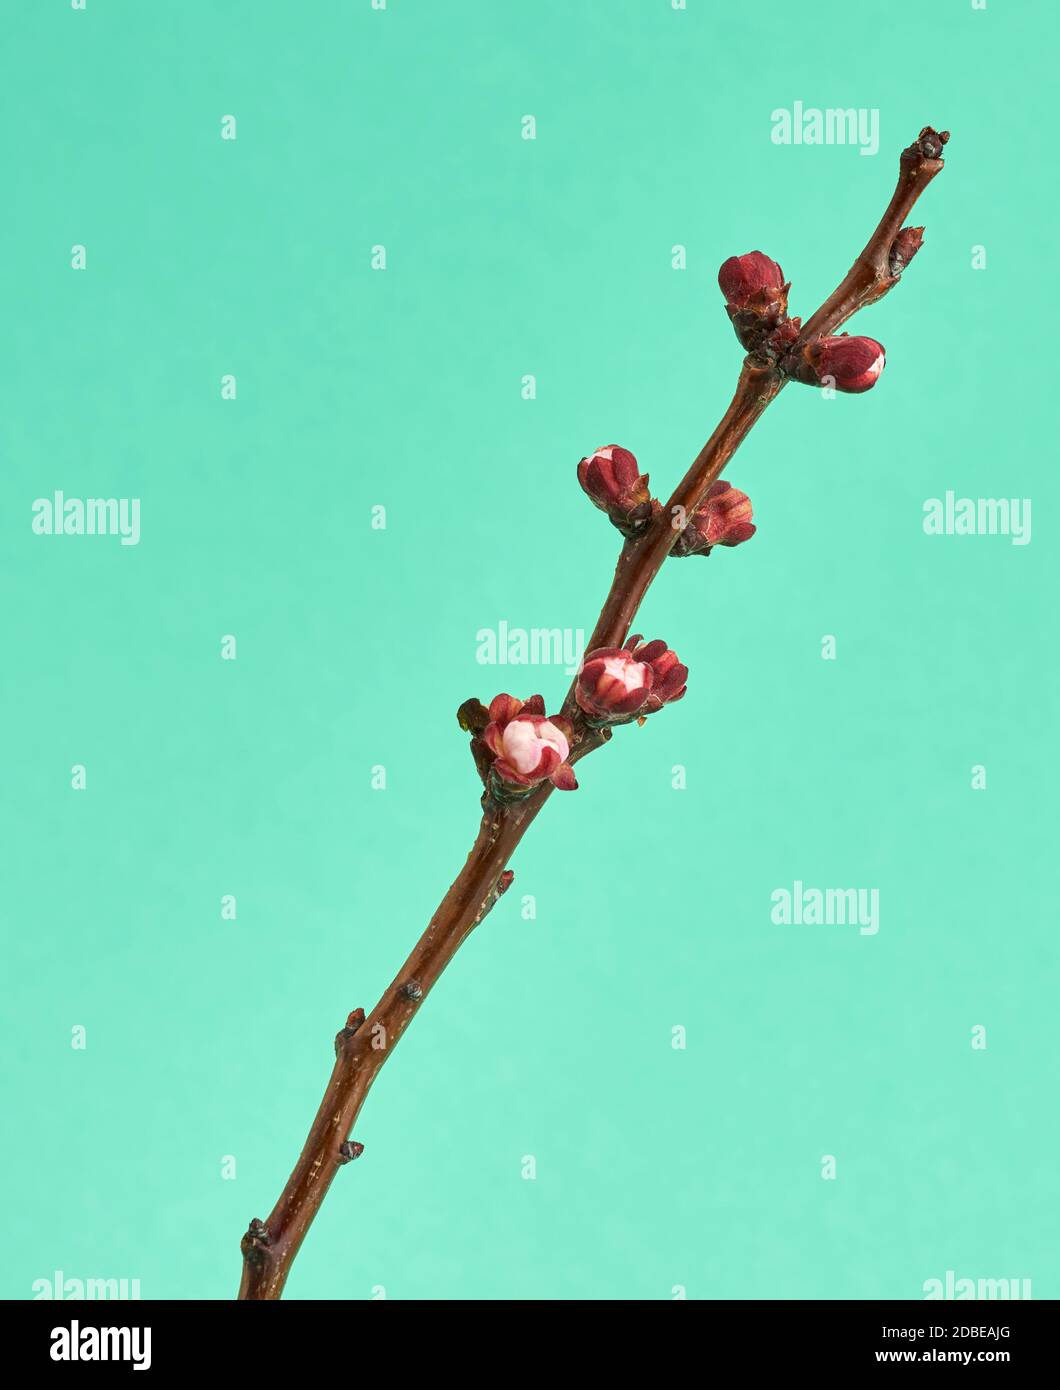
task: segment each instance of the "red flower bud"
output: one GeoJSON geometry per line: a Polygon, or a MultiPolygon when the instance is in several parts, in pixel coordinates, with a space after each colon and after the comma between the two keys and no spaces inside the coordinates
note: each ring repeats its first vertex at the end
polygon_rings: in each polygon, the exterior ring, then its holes
{"type": "Polygon", "coordinates": [[[662,639],[643,644],[640,635],[635,635],[621,648],[597,648],[586,654],[575,688],[576,701],[593,725],[627,723],[633,718],[657,711],[665,704],[680,699],[685,693],[688,671],[662,639]]]}
{"type": "Polygon", "coordinates": [[[573,730],[570,722],[559,716],[545,718],[543,697],[536,695],[524,702],[506,694],[500,694],[489,705],[490,722],[482,733],[482,741],[494,758],[491,769],[506,795],[521,795],[548,778],[558,789],[573,790],[578,786],[568,759],[573,730]]]}
{"type": "Polygon", "coordinates": [[[642,708],[649,696],[654,678],[650,665],[640,662],[625,648],[598,648],[586,654],[575,688],[576,699],[580,707],[591,719],[602,722],[623,722],[642,708]]]}
{"type": "Polygon", "coordinates": [[[652,685],[648,698],[642,708],[643,715],[655,712],[665,704],[674,702],[682,698],[686,692],[688,668],[680,662],[676,654],[659,638],[643,645],[638,634],[627,640],[626,648],[634,660],[648,665],[652,673],[652,685]]]}
{"type": "Polygon", "coordinates": [[[581,486],[596,506],[608,513],[613,523],[627,534],[637,529],[650,518],[652,510],[647,475],[640,475],[635,456],[631,452],[616,445],[598,448],[593,455],[582,459],[578,465],[578,478],[581,486]]]}
{"type": "Polygon", "coordinates": [[[807,357],[818,379],[831,378],[826,384],[833,385],[836,390],[847,393],[860,393],[872,388],[882,371],[885,361],[885,350],[881,344],[870,338],[842,335],[817,339],[806,348],[807,357]]]}
{"type": "Polygon", "coordinates": [[[761,252],[755,251],[742,256],[730,257],[719,270],[719,283],[726,300],[726,310],[738,340],[747,352],[776,354],[783,345],[770,345],[770,335],[786,321],[789,285],[784,282],[783,273],[779,265],[761,252]]]}
{"type": "Polygon", "coordinates": [[[672,553],[679,557],[700,554],[709,554],[714,545],[735,546],[744,542],[755,534],[756,528],[752,521],[752,504],[747,495],[720,479],[713,483],[675,544],[672,553]]]}
{"type": "Polygon", "coordinates": [[[891,246],[889,256],[889,275],[893,278],[897,278],[919,250],[923,242],[924,227],[909,227],[904,228],[899,232],[891,246]]]}
{"type": "Polygon", "coordinates": [[[759,250],[744,255],[731,257],[721,266],[718,277],[720,287],[728,304],[735,309],[751,307],[754,300],[770,300],[772,292],[778,291],[784,287],[783,273],[779,265],[759,250]]]}

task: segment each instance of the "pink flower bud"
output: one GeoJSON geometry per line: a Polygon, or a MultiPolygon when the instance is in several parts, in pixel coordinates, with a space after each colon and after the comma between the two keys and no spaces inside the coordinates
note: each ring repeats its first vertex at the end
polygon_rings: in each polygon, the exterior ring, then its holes
{"type": "Polygon", "coordinates": [[[783,273],[779,265],[759,250],[744,255],[731,257],[721,266],[718,278],[720,287],[728,305],[737,309],[750,307],[755,300],[769,301],[785,285],[783,273]]]}
{"type": "Polygon", "coordinates": [[[575,688],[576,699],[581,709],[593,720],[603,722],[620,722],[640,710],[649,697],[653,680],[653,673],[650,666],[637,660],[625,648],[598,648],[586,654],[575,688]]]}
{"type": "Polygon", "coordinates": [[[744,542],[755,534],[756,528],[752,521],[752,505],[749,497],[720,478],[713,483],[675,544],[672,553],[680,557],[699,554],[708,555],[714,545],[735,546],[744,542]]]}
{"type": "Polygon", "coordinates": [[[626,648],[631,654],[634,660],[648,665],[652,672],[652,686],[647,700],[642,708],[642,714],[654,713],[664,705],[681,699],[686,692],[688,668],[680,662],[675,652],[669,649],[664,641],[659,638],[643,645],[638,634],[627,640],[626,648]]]}
{"type": "Polygon", "coordinates": [[[591,456],[581,460],[578,466],[578,479],[583,489],[597,507],[608,513],[614,524],[628,534],[650,518],[652,509],[647,475],[640,475],[636,459],[631,452],[616,445],[598,448],[591,456]]]}
{"type": "Polygon", "coordinates": [[[835,337],[825,337],[812,342],[806,350],[808,359],[818,379],[831,378],[836,390],[847,393],[860,393],[872,388],[882,371],[885,361],[885,351],[882,345],[871,338],[842,335],[835,337]]]}
{"type": "Polygon", "coordinates": [[[495,777],[510,789],[523,792],[549,778],[558,789],[573,790],[577,785],[572,768],[567,761],[573,732],[570,723],[560,716],[545,718],[543,698],[538,694],[523,702],[507,694],[497,695],[489,707],[490,721],[482,735],[483,742],[494,757],[491,770],[495,777]]]}

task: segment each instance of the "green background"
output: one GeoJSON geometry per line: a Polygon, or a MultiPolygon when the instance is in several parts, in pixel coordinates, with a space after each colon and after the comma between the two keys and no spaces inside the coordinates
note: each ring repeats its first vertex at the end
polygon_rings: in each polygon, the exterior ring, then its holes
{"type": "Polygon", "coordinates": [[[1060,28],[1055,4],[908,0],[873,8],[635,0],[472,3],[468,0],[308,0],[303,3],[11,0],[5,3],[2,447],[2,792],[6,1225],[2,1293],[20,1299],[47,1276],[139,1277],[144,1297],[233,1297],[248,1218],[267,1215],[300,1147],[332,1063],[332,1036],[351,1008],[375,1003],[463,860],[477,824],[477,780],[453,711],[466,696],[541,690],[554,708],[568,682],[561,669],[483,668],[474,656],[480,627],[591,627],[615,560],[616,536],[575,486],[574,463],[602,442],[631,447],[665,497],[726,407],[740,359],[714,279],[724,257],[760,246],[784,265],[795,313],[809,314],[848,267],[890,197],[898,152],[926,122],[952,130],[946,168],[917,209],[927,242],[897,291],[851,326],[887,344],[888,369],[872,394],[831,400],[794,386],[768,411],[727,473],[752,495],[759,532],[750,545],[663,570],[637,627],[672,642],[691,669],[688,698],[582,766],[579,792],[553,798],[516,857],[516,887],[463,950],[384,1072],[355,1129],[366,1155],[339,1175],[288,1284],[291,1298],[619,1298],[917,1298],[930,1277],[1031,1279],[1035,1298],[1060,1295],[1057,1235],[1055,506],[1058,498],[1047,301],[1056,286],[1053,61],[1060,28]],[[141,544],[31,533],[31,503],[54,492],[142,498],[141,544]],[[771,144],[771,111],[794,103],[879,109],[881,151],[771,144]],[[921,506],[945,494],[1033,499],[1033,539],[925,536],[921,506]],[[770,893],[793,883],[880,889],[881,929],[773,925],[770,893]],[[221,920],[221,895],[237,895],[238,921],[221,920]]]}

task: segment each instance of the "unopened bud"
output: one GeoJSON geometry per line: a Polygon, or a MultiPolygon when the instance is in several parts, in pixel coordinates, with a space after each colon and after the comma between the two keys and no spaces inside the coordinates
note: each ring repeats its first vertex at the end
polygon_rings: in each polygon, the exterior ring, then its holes
{"type": "Polygon", "coordinates": [[[899,233],[890,247],[888,272],[892,278],[897,278],[919,250],[923,242],[924,227],[904,227],[899,233]]]}
{"type": "Polygon", "coordinates": [[[561,716],[545,717],[543,698],[537,694],[525,702],[506,694],[496,696],[489,708],[491,720],[482,737],[484,745],[493,756],[490,772],[506,795],[521,795],[548,778],[558,789],[571,790],[578,788],[574,773],[568,761],[573,730],[570,722],[561,716]]]}
{"type": "Polygon", "coordinates": [[[728,304],[734,308],[740,309],[750,307],[755,303],[770,298],[769,291],[779,291],[784,285],[783,271],[777,263],[760,251],[755,251],[741,256],[730,257],[720,268],[718,277],[719,285],[728,304]]]}
{"type": "Polygon", "coordinates": [[[752,505],[749,497],[720,478],[713,483],[674,545],[672,554],[678,557],[701,554],[706,555],[716,545],[732,547],[747,541],[755,534],[756,528],[752,521],[752,505]]]}
{"type": "Polygon", "coordinates": [[[838,392],[859,393],[869,390],[879,378],[885,363],[885,351],[882,345],[872,338],[842,335],[834,337],[825,337],[812,342],[806,349],[807,358],[819,381],[828,377],[838,392]]]}
{"type": "Polygon", "coordinates": [[[772,333],[786,321],[788,288],[780,266],[762,252],[756,251],[742,256],[731,257],[721,267],[718,278],[726,303],[726,310],[740,344],[749,352],[757,352],[764,349],[772,333]]]}
{"type": "Polygon", "coordinates": [[[580,485],[596,506],[607,513],[615,526],[627,535],[633,534],[651,520],[652,508],[647,475],[640,475],[635,456],[629,451],[616,445],[600,447],[590,456],[582,459],[578,465],[578,477],[580,485]]]}
{"type": "Polygon", "coordinates": [[[637,660],[624,648],[596,648],[586,654],[575,688],[576,699],[582,711],[595,722],[624,722],[644,705],[651,690],[653,675],[649,666],[637,660]]]}

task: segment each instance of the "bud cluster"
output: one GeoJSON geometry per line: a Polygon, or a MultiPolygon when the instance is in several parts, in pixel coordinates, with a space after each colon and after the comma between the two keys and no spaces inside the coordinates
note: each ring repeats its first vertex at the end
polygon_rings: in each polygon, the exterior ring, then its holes
{"type": "MultiPolygon", "coordinates": [[[[786,377],[806,385],[830,387],[840,392],[855,394],[871,389],[886,364],[884,347],[872,338],[840,335],[815,339],[799,352],[795,351],[800,334],[801,321],[786,314],[790,283],[785,281],[780,265],[759,250],[728,258],[720,268],[718,279],[727,312],[741,345],[761,363],[777,367],[786,377]]],[[[911,226],[900,229],[889,248],[886,271],[864,303],[870,303],[890,290],[922,245],[924,228],[911,226]]],[[[903,157],[938,158],[949,135],[927,129],[903,157]]],[[[679,544],[675,554],[709,553],[709,549],[690,550],[679,544]]]]}
{"type": "MultiPolygon", "coordinates": [[[[882,373],[886,358],[884,347],[872,338],[842,334],[812,338],[801,346],[801,320],[787,315],[789,285],[778,262],[758,250],[726,259],[717,274],[728,317],[751,362],[784,378],[849,394],[871,390],[882,373]]],[[[546,781],[565,791],[578,786],[570,760],[575,727],[563,715],[547,716],[541,695],[524,700],[501,693],[486,707],[468,700],[457,713],[462,727],[472,732],[472,753],[489,795],[500,800],[516,800],[546,781]]],[[[611,726],[645,718],[685,695],[688,670],[662,639],[644,643],[638,634],[619,647],[600,647],[586,653],[573,690],[581,721],[606,733],[611,726]]],[[[635,455],[617,444],[600,447],[577,464],[579,486],[628,541],[636,541],[656,522],[662,526],[660,502],[651,495],[648,475],[641,473],[635,455]]],[[[669,552],[675,556],[709,555],[716,546],[736,547],[756,533],[750,497],[719,478],[713,482],[689,518],[680,513],[680,531],[669,552]]],[[[908,225],[897,232],[859,304],[870,303],[888,291],[921,248],[925,228],[908,225]]],[[[925,160],[939,160],[949,134],[927,128],[902,156],[903,168],[916,172],[925,160]]]]}

